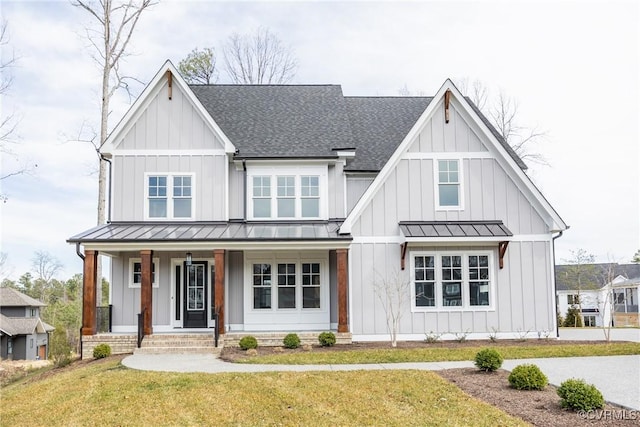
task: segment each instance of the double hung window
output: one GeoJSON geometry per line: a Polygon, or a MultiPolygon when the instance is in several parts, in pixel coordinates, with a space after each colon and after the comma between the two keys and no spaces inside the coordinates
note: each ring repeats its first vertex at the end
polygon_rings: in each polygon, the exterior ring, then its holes
{"type": "Polygon", "coordinates": [[[192,175],[153,174],[146,177],[146,192],[147,196],[146,215],[149,219],[193,219],[193,193],[194,179],[192,175]]]}
{"type": "Polygon", "coordinates": [[[251,263],[252,275],[253,309],[258,310],[277,308],[278,310],[305,309],[321,309],[322,275],[320,262],[287,262],[270,263],[266,262],[251,263]]]}
{"type": "Polygon", "coordinates": [[[437,206],[441,209],[454,209],[462,207],[461,193],[461,179],[460,160],[437,160],[437,167],[436,179],[437,187],[436,192],[437,196],[437,206]]]}
{"type": "MultiPolygon", "coordinates": [[[[142,278],[142,266],[140,258],[131,258],[129,261],[129,275],[130,279],[129,286],[131,288],[138,288],[141,286],[142,278]]],[[[157,274],[157,265],[159,262],[159,258],[154,258],[152,262],[152,287],[158,287],[157,274]]]]}
{"type": "Polygon", "coordinates": [[[257,168],[249,172],[247,199],[248,215],[248,220],[326,219],[326,168],[314,167],[283,167],[281,168],[257,168]]]}
{"type": "Polygon", "coordinates": [[[411,258],[412,264],[412,287],[413,307],[414,311],[436,308],[448,310],[462,309],[487,308],[492,304],[492,272],[491,253],[413,253],[411,258]]]}

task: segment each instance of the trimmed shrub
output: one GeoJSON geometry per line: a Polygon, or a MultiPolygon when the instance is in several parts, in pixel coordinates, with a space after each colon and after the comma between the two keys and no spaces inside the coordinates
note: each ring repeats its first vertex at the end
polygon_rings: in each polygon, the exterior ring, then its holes
{"type": "Polygon", "coordinates": [[[487,371],[494,371],[500,368],[503,362],[503,359],[499,352],[494,349],[487,348],[478,352],[475,357],[475,364],[480,370],[487,371]]]}
{"type": "Polygon", "coordinates": [[[586,384],[584,380],[578,379],[570,379],[561,383],[560,387],[557,389],[557,393],[561,398],[561,406],[564,408],[569,408],[578,411],[588,411],[596,409],[600,409],[604,407],[604,399],[601,393],[594,385],[586,384]]]}
{"type": "Polygon", "coordinates": [[[300,339],[297,334],[293,333],[289,333],[291,334],[286,335],[284,339],[283,340],[283,344],[286,348],[293,349],[298,348],[300,345],[300,339]]]}
{"type": "Polygon", "coordinates": [[[239,347],[243,350],[255,349],[258,347],[258,343],[256,338],[252,336],[245,336],[240,339],[239,343],[239,347]]]}
{"type": "Polygon", "coordinates": [[[104,343],[100,344],[98,344],[93,350],[93,356],[96,360],[97,359],[105,358],[111,355],[111,348],[108,344],[104,343]]]}
{"type": "Polygon", "coordinates": [[[334,333],[330,332],[323,332],[319,334],[318,339],[319,342],[322,347],[330,347],[336,344],[336,337],[334,333]]]}
{"type": "Polygon", "coordinates": [[[548,379],[536,365],[532,364],[523,364],[515,367],[509,375],[508,380],[511,386],[519,390],[543,390],[548,383],[548,379]]]}

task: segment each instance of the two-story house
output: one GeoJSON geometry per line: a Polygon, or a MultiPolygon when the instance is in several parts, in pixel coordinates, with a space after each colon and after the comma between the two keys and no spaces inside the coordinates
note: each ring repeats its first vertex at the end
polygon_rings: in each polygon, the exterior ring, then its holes
{"type": "Polygon", "coordinates": [[[48,356],[49,334],[55,329],[40,319],[40,311],[45,304],[14,289],[3,287],[0,290],[0,358],[14,360],[34,360],[38,359],[46,360],[48,356]]]}
{"type": "Polygon", "coordinates": [[[510,338],[518,330],[555,330],[553,239],[568,227],[523,171],[527,167],[470,101],[448,79],[433,97],[344,97],[340,85],[187,85],[170,62],[166,62],[113,131],[100,152],[111,163],[109,222],[68,239],[84,257],[84,336],[95,335],[95,266],[98,253],[111,257],[111,294],[113,333],[135,334],[139,312],[145,334],[214,328],[214,314],[219,312],[219,333],[247,332],[336,331],[354,340],[388,340],[389,334],[382,304],[374,290],[377,284],[393,281],[406,282],[405,310],[399,332],[400,339],[424,339],[425,332],[468,332],[470,337],[484,337],[495,328],[510,338]]]}

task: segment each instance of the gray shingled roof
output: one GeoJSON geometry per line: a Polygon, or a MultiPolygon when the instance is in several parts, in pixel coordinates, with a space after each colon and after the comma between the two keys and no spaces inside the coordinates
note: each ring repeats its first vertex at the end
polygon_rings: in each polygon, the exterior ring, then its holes
{"type": "Polygon", "coordinates": [[[297,223],[247,223],[241,222],[207,223],[120,223],[116,222],[99,226],[72,237],[67,241],[73,243],[80,242],[84,243],[91,242],[95,243],[110,242],[161,242],[232,241],[308,241],[331,240],[351,240],[352,237],[338,234],[341,222],[333,221],[326,222],[297,223]]]}
{"type": "Polygon", "coordinates": [[[346,170],[371,171],[379,171],[385,164],[424,111],[433,98],[429,97],[344,97],[348,112],[352,130],[355,136],[356,157],[347,166],[346,170]]]}
{"type": "Polygon", "coordinates": [[[341,87],[336,85],[192,85],[191,89],[223,131],[239,151],[239,157],[336,157],[330,149],[354,146],[341,87]]]}
{"type": "MultiPolygon", "coordinates": [[[[380,171],[431,101],[433,97],[344,97],[340,85],[190,85],[191,90],[238,150],[236,158],[313,158],[336,157],[335,148],[356,148],[356,157],[346,165],[346,170],[357,171],[380,171]]],[[[467,99],[489,129],[521,168],[526,169],[525,165],[481,112],[467,99]]]]}
{"type": "MultiPolygon", "coordinates": [[[[585,284],[585,288],[596,287],[601,287],[606,283],[603,283],[609,275],[609,270],[612,269],[613,277],[621,276],[625,277],[631,281],[635,282],[640,280],[640,264],[595,263],[597,264],[586,264],[584,265],[582,282],[585,284]]],[[[575,275],[570,272],[574,265],[556,265],[556,290],[575,290],[577,286],[573,282],[575,275]]]]}
{"type": "Polygon", "coordinates": [[[41,333],[53,331],[55,328],[42,321],[38,318],[24,318],[8,317],[0,314],[0,330],[6,334],[11,336],[22,335],[30,335],[37,331],[37,332],[41,333]]]}
{"type": "Polygon", "coordinates": [[[30,307],[39,307],[46,306],[46,304],[20,292],[12,288],[2,287],[0,290],[0,306],[14,306],[21,307],[19,306],[30,307]]]}

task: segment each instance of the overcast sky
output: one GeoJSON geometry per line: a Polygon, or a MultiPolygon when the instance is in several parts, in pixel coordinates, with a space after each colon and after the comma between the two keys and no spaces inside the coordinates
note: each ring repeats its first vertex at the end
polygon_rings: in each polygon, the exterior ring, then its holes
{"type": "MultiPolygon", "coordinates": [[[[640,13],[637,1],[547,2],[452,2],[258,2],[162,1],[142,16],[131,47],[133,53],[120,68],[126,73],[147,83],[167,58],[176,64],[194,48],[214,46],[219,53],[223,42],[232,32],[247,33],[262,24],[290,45],[300,64],[293,83],[341,83],[345,95],[396,95],[404,85],[412,91],[433,95],[447,78],[480,80],[495,94],[501,90],[519,102],[519,124],[547,130],[547,139],[537,148],[549,161],[550,167],[531,167],[530,175],[570,228],[556,243],[556,262],[572,257],[570,251],[581,247],[601,261],[627,262],[640,247],[639,100],[640,13]]],[[[14,279],[29,270],[34,251],[48,251],[64,264],[60,279],[81,271],[81,262],[66,239],[95,225],[97,192],[96,155],[91,145],[67,141],[75,138],[84,122],[98,130],[100,74],[83,29],[91,23],[88,15],[64,1],[0,1],[2,18],[9,24],[10,44],[1,51],[4,59],[14,53],[19,59],[12,71],[14,78],[10,93],[2,98],[2,117],[13,114],[20,118],[12,149],[19,157],[2,156],[2,176],[24,161],[38,165],[33,174],[3,179],[1,192],[9,197],[0,207],[2,252],[8,254],[8,265],[14,279]]],[[[126,94],[120,93],[114,103],[109,125],[113,128],[129,106],[126,94]]],[[[227,83],[223,72],[218,82],[227,83]]],[[[140,94],[141,84],[132,88],[140,94]]]]}

